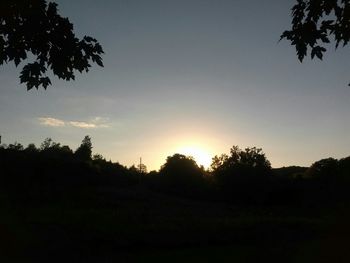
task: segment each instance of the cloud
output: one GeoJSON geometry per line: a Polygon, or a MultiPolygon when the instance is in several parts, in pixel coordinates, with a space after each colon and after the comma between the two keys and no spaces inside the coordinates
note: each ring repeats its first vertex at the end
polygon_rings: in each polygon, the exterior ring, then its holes
{"type": "Polygon", "coordinates": [[[38,118],[41,125],[55,127],[60,127],[65,126],[65,122],[62,120],[54,118],[48,117],[40,117],[42,118],[38,118]]]}
{"type": "Polygon", "coordinates": [[[94,123],[90,123],[77,121],[71,121],[68,123],[72,126],[79,128],[88,129],[93,128],[97,128],[97,127],[94,123]]]}
{"type": "Polygon", "coordinates": [[[106,128],[110,127],[109,120],[109,118],[101,117],[96,117],[91,120],[92,125],[93,124],[96,124],[94,125],[98,128],[106,128]]]}
{"type": "Polygon", "coordinates": [[[66,121],[50,117],[40,117],[38,119],[41,125],[53,127],[63,127],[63,126],[67,127],[67,126],[84,129],[108,128],[111,125],[108,123],[109,119],[107,118],[99,117],[95,117],[93,118],[89,121],[66,121]]]}
{"type": "Polygon", "coordinates": [[[106,122],[110,119],[109,118],[99,117],[93,117],[91,121],[95,123],[106,122]]]}
{"type": "Polygon", "coordinates": [[[110,119],[106,118],[100,117],[94,117],[96,118],[92,118],[89,122],[81,121],[71,121],[68,123],[72,126],[79,128],[87,129],[100,128],[107,128],[109,127],[108,120],[110,119]]]}

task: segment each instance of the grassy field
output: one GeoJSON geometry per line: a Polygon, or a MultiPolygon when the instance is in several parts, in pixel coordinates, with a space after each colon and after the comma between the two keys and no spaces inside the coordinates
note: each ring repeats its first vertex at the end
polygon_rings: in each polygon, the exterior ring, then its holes
{"type": "Polygon", "coordinates": [[[342,249],[340,240],[345,240],[348,235],[344,227],[337,224],[336,214],[328,211],[321,212],[317,210],[286,207],[240,207],[218,202],[196,201],[154,192],[144,187],[135,186],[121,189],[113,188],[88,189],[63,192],[60,198],[35,200],[35,195],[30,197],[23,195],[19,197],[3,189],[1,193],[0,241],[2,262],[165,262],[255,262],[265,259],[275,262],[320,262],[337,254],[341,256],[345,255],[342,249]],[[328,249],[322,248],[328,244],[328,249]]]}

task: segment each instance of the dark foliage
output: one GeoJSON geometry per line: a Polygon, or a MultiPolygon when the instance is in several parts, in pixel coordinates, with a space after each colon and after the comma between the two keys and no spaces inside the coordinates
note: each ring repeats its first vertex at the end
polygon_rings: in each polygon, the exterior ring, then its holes
{"type": "Polygon", "coordinates": [[[47,202],[51,200],[58,200],[65,196],[74,195],[82,191],[82,189],[89,189],[92,193],[102,186],[114,185],[116,187],[123,187],[138,183],[137,178],[133,171],[117,163],[113,163],[105,160],[102,156],[91,158],[91,152],[92,146],[90,136],[85,136],[82,143],[74,153],[68,146],[62,146],[58,143],[54,142],[51,138],[46,138],[39,149],[34,144],[30,144],[25,149],[19,143],[11,144],[6,147],[0,147],[0,151],[1,183],[0,188],[11,189],[15,199],[37,202],[47,202]]]}
{"type": "Polygon", "coordinates": [[[338,162],[339,161],[333,158],[326,158],[328,159],[323,159],[316,162],[312,164],[310,168],[306,171],[306,175],[307,177],[311,177],[315,179],[330,180],[332,180],[339,172],[338,166],[339,166],[338,162]]]}
{"type": "Polygon", "coordinates": [[[47,76],[47,72],[50,71],[59,78],[66,80],[75,80],[75,71],[83,72],[84,71],[88,72],[92,62],[96,63],[100,66],[103,66],[101,56],[103,52],[101,45],[93,38],[88,36],[78,39],[73,32],[73,24],[67,19],[58,14],[57,4],[52,2],[47,3],[47,0],[2,0],[0,3],[0,64],[13,61],[17,67],[23,61],[33,54],[35,61],[24,66],[20,75],[20,82],[26,84],[28,90],[42,86],[46,89],[51,83],[51,79],[47,76]]]}
{"type": "Polygon", "coordinates": [[[237,146],[233,146],[230,151],[230,156],[224,155],[220,157],[214,156],[212,165],[213,173],[215,178],[226,197],[231,199],[236,202],[241,203],[239,202],[256,203],[263,202],[266,195],[267,187],[269,184],[271,172],[271,166],[265,155],[260,148],[253,147],[242,150],[237,146]]]}
{"type": "Polygon", "coordinates": [[[339,173],[342,178],[348,182],[350,182],[350,157],[348,157],[339,160],[338,165],[339,173]]]}
{"type": "Polygon", "coordinates": [[[272,171],[274,176],[288,178],[302,178],[308,168],[307,167],[293,166],[290,166],[286,167],[276,168],[272,169],[272,171]]]}
{"type": "Polygon", "coordinates": [[[292,9],[292,29],[284,31],[280,39],[287,39],[295,46],[299,60],[303,61],[304,57],[308,55],[308,50],[311,49],[311,58],[317,57],[317,58],[322,59],[324,52],[326,52],[325,44],[330,43],[330,38],[334,38],[336,48],[340,45],[344,46],[348,44],[350,39],[350,2],[347,0],[297,0],[297,2],[292,9]]]}
{"type": "Polygon", "coordinates": [[[195,178],[199,178],[203,175],[200,169],[192,157],[190,157],[180,154],[175,154],[172,156],[167,157],[166,162],[160,169],[160,173],[170,178],[174,178],[174,180],[182,181],[184,182],[195,178]]]}
{"type": "Polygon", "coordinates": [[[0,147],[1,185],[16,190],[17,196],[35,196],[41,200],[51,200],[69,192],[74,193],[76,189],[82,189],[86,188],[93,192],[101,187],[112,187],[139,186],[146,187],[161,193],[201,200],[221,201],[233,203],[240,205],[264,205],[313,206],[347,203],[350,198],[348,191],[350,184],[350,157],[339,160],[329,158],[318,161],[308,168],[294,166],[272,169],[270,164],[262,150],[254,147],[243,150],[236,146],[232,147],[229,155],[214,156],[210,173],[197,165],[193,158],[178,153],[168,157],[159,172],[153,171],[148,174],[134,166],[127,168],[117,163],[105,160],[102,155],[96,154],[92,156],[92,145],[90,136],[85,136],[80,146],[73,152],[69,147],[53,141],[51,138],[46,138],[38,149],[34,144],[29,144],[25,149],[19,142],[0,147]]]}
{"type": "Polygon", "coordinates": [[[180,154],[175,154],[172,156],[168,156],[165,164],[161,168],[159,172],[158,182],[162,185],[159,186],[164,190],[169,193],[179,194],[184,195],[188,197],[199,196],[201,191],[203,190],[204,180],[205,171],[197,165],[193,158],[191,157],[180,154]]]}
{"type": "Polygon", "coordinates": [[[91,160],[92,150],[92,144],[91,139],[89,136],[85,136],[83,140],[82,141],[81,145],[77,148],[74,154],[75,154],[76,158],[77,158],[82,161],[87,161],[91,160]]]}
{"type": "MultiPolygon", "coordinates": [[[[14,262],[27,262],[29,258],[36,262],[51,262],[54,258],[61,262],[75,254],[75,262],[82,262],[82,255],[100,262],[102,254],[109,259],[120,258],[120,253],[127,249],[176,247],[181,246],[205,246],[246,243],[255,248],[271,249],[271,256],[275,254],[278,245],[284,256],[290,244],[298,244],[318,234],[323,234],[320,224],[324,227],[328,225],[329,211],[348,211],[350,196],[350,157],[339,160],[329,158],[314,163],[304,174],[293,175],[306,170],[299,167],[283,168],[272,173],[270,164],[261,149],[249,148],[242,150],[237,147],[232,148],[230,154],[214,158],[213,171],[209,173],[200,168],[191,157],[178,154],[169,156],[159,172],[154,171],[145,174],[134,166],[129,168],[107,160],[97,153],[91,157],[91,139],[87,135],[82,142],[88,153],[83,159],[69,148],[48,138],[37,148],[33,143],[25,147],[18,143],[0,146],[0,206],[1,210],[0,225],[3,231],[0,237],[0,260],[6,253],[11,260],[18,256],[22,259],[14,262]]],[[[344,227],[349,224],[344,220],[344,227]]]]}

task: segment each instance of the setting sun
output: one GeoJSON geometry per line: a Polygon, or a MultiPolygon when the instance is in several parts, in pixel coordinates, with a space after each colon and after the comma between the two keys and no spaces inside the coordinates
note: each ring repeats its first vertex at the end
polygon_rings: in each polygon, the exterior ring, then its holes
{"type": "Polygon", "coordinates": [[[178,153],[183,154],[187,156],[192,156],[196,162],[199,166],[203,164],[204,168],[209,168],[212,158],[211,154],[206,150],[200,147],[196,146],[183,146],[185,147],[180,147],[177,151],[178,153]]]}

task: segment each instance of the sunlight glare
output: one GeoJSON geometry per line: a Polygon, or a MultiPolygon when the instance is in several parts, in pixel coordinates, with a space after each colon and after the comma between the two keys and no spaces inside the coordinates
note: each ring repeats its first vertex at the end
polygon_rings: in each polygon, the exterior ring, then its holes
{"type": "Polygon", "coordinates": [[[204,168],[209,168],[210,164],[211,164],[212,158],[211,154],[206,150],[200,147],[196,146],[185,146],[180,148],[179,148],[177,152],[184,155],[188,156],[192,156],[196,162],[199,166],[203,164],[204,168]]]}

